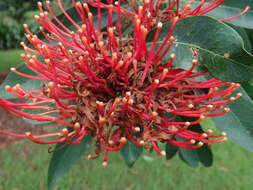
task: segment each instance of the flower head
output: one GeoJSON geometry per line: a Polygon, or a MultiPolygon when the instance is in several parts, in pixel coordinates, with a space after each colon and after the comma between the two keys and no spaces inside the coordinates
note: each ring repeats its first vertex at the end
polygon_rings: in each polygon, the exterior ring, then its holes
{"type": "Polygon", "coordinates": [[[63,8],[60,0],[57,0],[58,4],[64,15],[75,27],[73,31],[64,25],[55,15],[51,9],[50,1],[46,1],[45,10],[41,2],[37,3],[41,14],[34,16],[41,26],[41,33],[45,36],[44,41],[30,31],[27,25],[24,25],[30,46],[22,42],[25,53],[21,55],[25,64],[37,76],[21,73],[14,68],[10,69],[19,75],[44,82],[41,90],[24,90],[21,85],[6,86],[7,91],[17,97],[29,101],[25,103],[14,103],[0,98],[0,106],[11,112],[31,120],[42,121],[49,121],[66,126],[59,132],[40,135],[29,132],[25,134],[18,134],[1,130],[0,133],[29,139],[36,143],[47,144],[65,142],[72,144],[77,144],[86,136],[91,134],[96,142],[96,156],[88,156],[89,160],[95,158],[105,149],[104,166],[107,159],[109,151],[118,151],[130,141],[137,146],[144,146],[149,149],[156,151],[158,155],[164,156],[165,152],[159,149],[158,142],[166,143],[185,148],[199,148],[205,143],[213,143],[226,141],[225,133],[214,135],[211,129],[201,133],[195,132],[192,128],[208,117],[220,116],[230,111],[224,106],[242,95],[230,96],[240,85],[222,81],[214,78],[204,81],[197,80],[201,76],[209,76],[209,73],[198,73],[194,71],[198,65],[197,52],[194,52],[195,57],[189,69],[182,68],[178,69],[173,66],[176,54],[171,54],[169,59],[165,60],[164,56],[168,53],[176,39],[171,35],[179,19],[185,15],[199,15],[220,5],[223,1],[212,1],[207,8],[203,0],[198,7],[190,11],[189,5],[194,1],[190,1],[183,8],[178,10],[178,1],[169,1],[169,10],[177,10],[173,12],[168,12],[166,20],[171,20],[172,24],[162,44],[158,46],[156,42],[164,20],[153,20],[150,15],[157,13],[160,1],[155,2],[144,0],[142,6],[136,8],[133,0],[134,12],[124,9],[120,1],[103,3],[98,0],[81,3],[72,2],[83,23],[82,25],[77,24],[63,8]],[[131,33],[125,35],[123,30],[125,26],[124,20],[132,21],[133,25],[131,33]],[[156,30],[153,43],[149,46],[146,41],[147,35],[152,30],[156,30]],[[106,27],[102,21],[102,10],[108,14],[106,27]],[[28,112],[23,110],[41,110],[38,114],[28,112]],[[97,10],[97,18],[94,18],[91,8],[97,10]],[[55,23],[49,18],[55,18],[55,23]],[[117,17],[117,22],[112,18],[117,17]],[[185,141],[178,140],[180,138],[185,141]]]}

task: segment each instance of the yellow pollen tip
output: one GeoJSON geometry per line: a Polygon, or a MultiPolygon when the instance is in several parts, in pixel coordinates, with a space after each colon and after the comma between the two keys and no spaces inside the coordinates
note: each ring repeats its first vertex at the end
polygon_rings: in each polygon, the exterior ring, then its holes
{"type": "Polygon", "coordinates": [[[164,68],[163,71],[163,73],[167,74],[169,71],[167,68],[164,68]]]}
{"type": "Polygon", "coordinates": [[[161,82],[157,79],[155,79],[154,82],[155,84],[159,84],[161,82]]]}
{"type": "Polygon", "coordinates": [[[127,94],[126,95],[127,97],[131,96],[131,92],[129,91],[125,93],[127,94]]]}
{"type": "Polygon", "coordinates": [[[104,42],[102,41],[101,40],[98,44],[101,49],[104,45],[104,42]]]}
{"type": "Polygon", "coordinates": [[[108,143],[109,145],[113,145],[114,143],[114,141],[113,140],[109,140],[108,143]]]}
{"type": "Polygon", "coordinates": [[[169,42],[171,42],[175,41],[175,37],[171,36],[169,39],[169,42]]]}
{"type": "Polygon", "coordinates": [[[195,144],[196,142],[197,141],[193,139],[191,140],[190,141],[191,144],[195,144]]]}
{"type": "Polygon", "coordinates": [[[106,161],[103,161],[102,166],[102,167],[106,168],[104,167],[108,167],[106,166],[108,165],[106,161]]]}
{"type": "Polygon", "coordinates": [[[234,97],[230,97],[231,102],[232,101],[236,100],[236,98],[234,97]]]}
{"type": "Polygon", "coordinates": [[[123,103],[127,103],[128,101],[126,97],[125,97],[122,99],[123,103]]]}
{"type": "Polygon", "coordinates": [[[31,132],[26,132],[25,135],[29,137],[33,135],[32,134],[31,132]]]}
{"type": "Polygon", "coordinates": [[[7,85],[6,84],[5,89],[7,91],[9,91],[13,88],[11,86],[7,85]]]}
{"type": "Polygon", "coordinates": [[[87,159],[91,160],[92,158],[92,156],[91,155],[87,155],[87,159]]]}
{"type": "Polygon", "coordinates": [[[52,82],[50,82],[46,85],[50,88],[52,88],[54,85],[54,83],[52,82]]]}
{"type": "Polygon", "coordinates": [[[158,113],[156,112],[152,112],[152,115],[154,118],[158,116],[158,113]]]}
{"type": "Polygon", "coordinates": [[[122,144],[126,144],[127,143],[127,139],[125,137],[121,137],[120,142],[122,144]]]}
{"type": "Polygon", "coordinates": [[[142,147],[145,143],[142,139],[139,143],[142,147]]]}
{"type": "Polygon", "coordinates": [[[189,104],[188,107],[189,108],[194,108],[194,105],[193,104],[189,104]]]}
{"type": "Polygon", "coordinates": [[[193,59],[192,62],[192,64],[197,64],[199,62],[195,59],[193,59]]]}
{"type": "Polygon", "coordinates": [[[103,117],[101,117],[98,122],[99,122],[100,125],[103,125],[106,121],[107,120],[103,117]]]}
{"type": "Polygon", "coordinates": [[[139,127],[135,127],[135,131],[138,132],[140,132],[140,128],[139,127]]]}
{"type": "Polygon", "coordinates": [[[230,112],[230,108],[224,108],[225,113],[226,112],[230,112]]]}
{"type": "Polygon", "coordinates": [[[205,132],[208,134],[214,133],[213,132],[213,130],[209,129],[205,132]]]}
{"type": "Polygon", "coordinates": [[[128,102],[129,105],[133,105],[134,101],[133,99],[129,99],[128,102]]]}
{"type": "Polygon", "coordinates": [[[172,53],[170,56],[171,59],[174,59],[175,57],[175,53],[172,53]]]}
{"type": "Polygon", "coordinates": [[[10,67],[10,71],[16,71],[16,68],[12,67],[11,69],[10,67]]]}
{"type": "Polygon", "coordinates": [[[186,126],[190,126],[191,125],[190,122],[187,121],[187,123],[186,121],[184,125],[186,126]]]}
{"type": "Polygon", "coordinates": [[[159,22],[157,25],[158,28],[162,28],[163,24],[162,22],[159,22]]]}
{"type": "Polygon", "coordinates": [[[79,129],[81,127],[80,123],[76,122],[74,125],[75,130],[76,129],[79,129]]]}
{"type": "Polygon", "coordinates": [[[132,52],[127,52],[127,57],[130,58],[132,57],[132,52]]]}
{"type": "Polygon", "coordinates": [[[222,136],[226,136],[228,134],[226,132],[222,132],[221,134],[222,136]]]}
{"type": "Polygon", "coordinates": [[[160,155],[161,153],[161,156],[166,156],[166,152],[165,151],[161,151],[160,155]]]}
{"type": "Polygon", "coordinates": [[[200,115],[200,119],[205,119],[206,117],[204,115],[200,115]]]}
{"type": "Polygon", "coordinates": [[[68,130],[69,129],[66,128],[62,129],[62,132],[68,132],[68,130]]]}

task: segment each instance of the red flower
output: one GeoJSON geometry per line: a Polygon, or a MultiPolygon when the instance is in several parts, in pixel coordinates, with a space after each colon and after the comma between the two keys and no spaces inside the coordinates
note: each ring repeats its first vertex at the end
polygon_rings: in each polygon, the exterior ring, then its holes
{"type": "Polygon", "coordinates": [[[75,27],[75,33],[66,27],[55,15],[51,9],[50,2],[46,1],[47,12],[43,10],[42,3],[38,3],[40,16],[36,15],[35,19],[41,24],[41,32],[47,40],[41,40],[29,30],[28,26],[24,25],[31,47],[22,42],[25,53],[21,55],[26,66],[38,76],[26,75],[13,68],[10,70],[24,77],[44,81],[43,89],[39,90],[24,90],[18,83],[15,87],[5,86],[8,92],[19,98],[32,101],[25,103],[14,103],[0,98],[0,106],[24,118],[39,121],[49,121],[60,124],[73,130],[65,128],[59,132],[41,135],[33,134],[29,132],[25,134],[18,134],[1,130],[0,133],[23,138],[27,138],[36,143],[47,144],[65,142],[72,144],[80,143],[83,138],[90,134],[95,138],[97,148],[95,152],[96,156],[89,156],[90,160],[96,157],[105,149],[104,166],[107,159],[109,151],[119,151],[129,140],[136,145],[156,150],[157,154],[162,156],[166,153],[160,150],[158,142],[166,143],[185,148],[199,148],[205,143],[221,142],[226,140],[225,133],[214,135],[211,129],[202,133],[194,132],[188,127],[193,127],[208,117],[220,116],[228,112],[229,108],[222,108],[226,104],[239,98],[241,94],[229,97],[240,85],[222,81],[212,78],[206,81],[196,80],[200,76],[209,76],[208,73],[197,73],[193,71],[198,65],[197,55],[193,61],[190,69],[175,69],[173,65],[176,54],[171,54],[169,61],[162,58],[168,53],[175,39],[171,35],[174,28],[179,19],[185,16],[203,14],[220,5],[224,1],[213,1],[206,5],[203,0],[196,9],[190,10],[191,1],[181,9],[177,8],[179,1],[169,1],[169,13],[159,17],[154,21],[151,17],[159,7],[159,1],[154,2],[146,0],[138,10],[133,2],[134,12],[124,9],[119,1],[114,3],[104,4],[99,1],[91,1],[83,4],[72,2],[83,23],[81,26],[74,22],[63,8],[60,0],[58,0],[58,5],[66,17],[75,27]],[[172,26],[160,47],[156,49],[156,42],[164,20],[172,20],[172,26]],[[120,18],[133,20],[132,36],[124,36],[123,31],[124,24],[120,18]],[[152,28],[157,28],[153,43],[150,49],[147,47],[146,38],[152,28]],[[102,27],[101,12],[105,8],[109,14],[105,32],[102,27]],[[97,8],[97,21],[92,15],[89,6],[97,8]],[[23,110],[43,110],[38,114],[33,114],[23,110]],[[117,14],[118,21],[114,24],[113,13],[117,14]],[[179,117],[185,117],[186,121],[178,120],[179,117]],[[177,137],[184,139],[186,141],[179,141],[177,137]],[[56,23],[52,22],[50,17],[54,18],[56,23]],[[54,140],[42,140],[54,137],[54,140]]]}

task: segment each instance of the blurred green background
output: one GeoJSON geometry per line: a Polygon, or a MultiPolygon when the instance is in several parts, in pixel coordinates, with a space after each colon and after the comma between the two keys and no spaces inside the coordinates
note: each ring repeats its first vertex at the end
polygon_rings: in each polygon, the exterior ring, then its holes
{"type": "MultiPolygon", "coordinates": [[[[167,161],[162,158],[158,157],[154,154],[145,153],[136,163],[132,169],[127,168],[119,153],[110,153],[108,166],[105,170],[101,165],[101,160],[90,161],[86,160],[85,156],[76,164],[55,189],[60,190],[142,190],[207,190],[221,189],[238,190],[251,190],[253,183],[252,179],[253,173],[253,154],[230,142],[220,143],[213,145],[214,159],[214,165],[210,168],[206,168],[202,166],[196,169],[190,168],[176,156],[171,160],[167,161]]],[[[22,140],[12,144],[9,144],[0,149],[0,190],[46,190],[47,170],[51,156],[47,151],[49,147],[45,145],[38,145],[22,140]]],[[[9,0],[0,2],[0,74],[3,75],[7,74],[9,68],[16,65],[22,61],[19,55],[22,51],[19,46],[20,41],[25,41],[22,23],[28,23],[34,32],[38,26],[32,19],[33,15],[37,12],[35,9],[34,1],[9,0]]],[[[205,125],[212,128],[209,122],[205,125]]],[[[0,135],[0,140],[1,144],[6,143],[2,141],[0,135]]],[[[4,125],[8,125],[7,121],[4,125]]]]}

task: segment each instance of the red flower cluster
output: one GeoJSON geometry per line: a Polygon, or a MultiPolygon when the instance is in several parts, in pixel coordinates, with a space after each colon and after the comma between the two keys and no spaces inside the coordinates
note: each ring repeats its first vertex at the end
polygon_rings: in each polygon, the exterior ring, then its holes
{"type": "Polygon", "coordinates": [[[59,7],[68,20],[75,28],[76,32],[72,31],[59,20],[51,9],[50,2],[46,1],[47,12],[43,8],[42,2],[37,4],[41,14],[34,16],[41,26],[41,32],[46,40],[41,40],[24,25],[27,38],[32,46],[28,46],[22,42],[25,53],[21,55],[25,64],[36,76],[21,73],[14,68],[10,70],[21,76],[44,82],[42,90],[24,90],[21,85],[6,86],[6,90],[11,94],[17,97],[29,101],[25,103],[14,103],[0,98],[0,106],[11,112],[28,119],[39,121],[49,121],[68,127],[59,132],[40,135],[30,133],[18,134],[1,130],[0,133],[23,138],[27,138],[36,143],[47,144],[65,142],[72,144],[77,144],[88,135],[93,136],[96,145],[95,156],[87,156],[91,159],[95,158],[105,149],[104,163],[105,167],[109,151],[118,151],[130,141],[137,146],[144,146],[149,149],[156,151],[158,155],[164,156],[165,152],[160,150],[158,142],[169,143],[176,146],[186,148],[199,148],[205,143],[213,143],[226,141],[225,132],[215,136],[211,129],[202,133],[194,132],[188,128],[198,124],[207,117],[215,117],[226,113],[230,110],[222,106],[239,98],[241,94],[231,97],[231,93],[237,89],[239,85],[211,78],[205,81],[197,80],[201,76],[209,76],[209,73],[197,73],[193,70],[198,66],[197,53],[195,52],[196,59],[192,60],[192,65],[190,69],[177,69],[173,67],[176,54],[171,54],[169,59],[165,61],[164,57],[172,47],[175,38],[171,35],[179,19],[187,16],[204,14],[222,4],[223,0],[214,0],[206,4],[204,0],[195,9],[191,9],[190,4],[194,1],[190,1],[179,9],[179,0],[169,0],[167,10],[161,8],[161,1],[144,0],[142,6],[136,7],[134,0],[130,3],[134,11],[123,8],[121,1],[103,3],[98,0],[85,3],[77,3],[73,0],[73,4],[83,23],[80,27],[63,8],[60,0],[57,0],[59,7]],[[171,27],[161,45],[157,46],[157,40],[164,21],[172,21],[171,27]],[[150,47],[146,42],[146,37],[152,29],[156,30],[154,39],[150,47]],[[133,24],[131,33],[125,35],[123,29],[130,20],[133,24]],[[102,16],[102,10],[107,12],[107,24],[103,29],[102,16]],[[94,17],[91,11],[91,7],[97,11],[97,18],[94,17]],[[28,112],[27,110],[41,110],[38,114],[28,112]],[[180,142],[177,137],[185,140],[180,142]],[[114,21],[115,14],[118,19],[114,21]],[[51,139],[46,141],[42,139],[51,139]],[[183,116],[184,120],[180,120],[183,116]]]}

